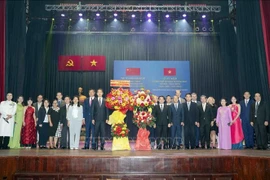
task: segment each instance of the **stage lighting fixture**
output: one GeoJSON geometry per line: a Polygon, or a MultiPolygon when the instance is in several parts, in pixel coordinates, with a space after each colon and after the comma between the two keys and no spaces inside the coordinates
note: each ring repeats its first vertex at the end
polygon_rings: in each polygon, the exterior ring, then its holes
{"type": "Polygon", "coordinates": [[[185,14],[181,15],[185,18],[187,15],[185,14]]]}
{"type": "Polygon", "coordinates": [[[98,13],[96,13],[96,16],[99,17],[101,15],[98,13]]]}
{"type": "Polygon", "coordinates": [[[178,22],[178,20],[175,20],[175,22],[178,22]]]}
{"type": "Polygon", "coordinates": [[[170,17],[169,14],[165,14],[167,15],[164,17],[169,18],[170,17]]]}
{"type": "Polygon", "coordinates": [[[108,19],[104,19],[105,23],[107,20],[108,19]]]}
{"type": "Polygon", "coordinates": [[[206,15],[202,15],[202,18],[206,18],[206,15]]]}
{"type": "Polygon", "coordinates": [[[116,20],[118,19],[114,18],[114,22],[118,21],[116,20]]]}
{"type": "Polygon", "coordinates": [[[211,22],[213,23],[214,21],[212,18],[211,22]]]}
{"type": "Polygon", "coordinates": [[[82,17],[84,15],[81,13],[79,13],[79,16],[82,17]]]}
{"type": "Polygon", "coordinates": [[[119,15],[116,13],[114,13],[114,17],[117,17],[119,15]]]}
{"type": "Polygon", "coordinates": [[[208,28],[204,27],[201,29],[205,32],[207,29],[208,28]]]}
{"type": "Polygon", "coordinates": [[[148,12],[147,17],[150,18],[151,16],[150,12],[149,14],[148,12]]]}
{"type": "Polygon", "coordinates": [[[80,21],[83,21],[83,18],[80,18],[80,21]]]}
{"type": "Polygon", "coordinates": [[[193,23],[197,22],[195,21],[197,20],[193,20],[193,23]]]}
{"type": "Polygon", "coordinates": [[[131,17],[134,18],[136,17],[135,14],[132,14],[131,17]]]}
{"type": "Polygon", "coordinates": [[[86,20],[89,21],[89,19],[86,20]]]}
{"type": "Polygon", "coordinates": [[[148,19],[148,22],[151,22],[151,19],[148,19]]]}
{"type": "Polygon", "coordinates": [[[65,17],[65,14],[61,14],[62,17],[65,17]]]}
{"type": "Polygon", "coordinates": [[[72,21],[72,19],[69,19],[69,21],[72,21]]]}
{"type": "Polygon", "coordinates": [[[52,18],[52,22],[53,21],[56,19],[52,18]]]}

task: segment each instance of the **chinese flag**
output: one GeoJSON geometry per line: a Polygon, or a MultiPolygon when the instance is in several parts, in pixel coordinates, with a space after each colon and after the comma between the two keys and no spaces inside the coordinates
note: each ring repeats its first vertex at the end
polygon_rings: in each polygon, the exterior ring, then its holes
{"type": "Polygon", "coordinates": [[[164,68],[164,76],[176,76],[176,68],[164,68]]]}
{"type": "Polygon", "coordinates": [[[82,59],[82,71],[105,71],[106,69],[106,57],[104,56],[83,56],[82,59]]]}
{"type": "Polygon", "coordinates": [[[126,68],[126,76],[140,76],[140,68],[126,68]]]}
{"type": "Polygon", "coordinates": [[[58,59],[58,71],[80,71],[81,69],[81,56],[59,56],[58,59]]]}

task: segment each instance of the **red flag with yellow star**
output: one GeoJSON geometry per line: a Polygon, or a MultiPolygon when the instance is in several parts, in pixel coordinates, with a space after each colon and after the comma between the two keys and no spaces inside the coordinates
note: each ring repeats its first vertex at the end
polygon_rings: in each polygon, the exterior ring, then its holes
{"type": "Polygon", "coordinates": [[[83,56],[82,59],[82,71],[105,71],[106,69],[106,57],[104,56],[83,56]]]}
{"type": "Polygon", "coordinates": [[[164,76],[176,76],[176,68],[164,68],[164,76]]]}

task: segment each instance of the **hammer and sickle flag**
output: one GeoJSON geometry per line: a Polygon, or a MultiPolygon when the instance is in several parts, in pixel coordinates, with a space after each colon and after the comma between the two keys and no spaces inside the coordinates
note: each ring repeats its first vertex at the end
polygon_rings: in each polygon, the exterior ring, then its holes
{"type": "Polygon", "coordinates": [[[58,61],[58,71],[81,71],[81,56],[59,56],[58,61]]]}

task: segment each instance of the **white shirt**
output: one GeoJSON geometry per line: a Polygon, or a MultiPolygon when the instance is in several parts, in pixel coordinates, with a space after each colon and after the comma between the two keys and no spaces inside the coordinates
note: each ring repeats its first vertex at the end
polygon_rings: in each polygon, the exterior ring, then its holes
{"type": "Polygon", "coordinates": [[[202,104],[203,110],[204,112],[206,108],[206,103],[204,103],[202,104]]]}
{"type": "Polygon", "coordinates": [[[102,105],[102,97],[98,97],[98,101],[99,105],[102,105]]]}
{"type": "Polygon", "coordinates": [[[73,105],[72,112],[72,117],[76,119],[77,118],[78,118],[79,109],[77,105],[73,105]]]}
{"type": "Polygon", "coordinates": [[[38,103],[40,102],[37,103],[38,109],[39,110],[42,105],[42,102],[38,103]]]}
{"type": "Polygon", "coordinates": [[[50,107],[46,108],[45,107],[46,114],[43,122],[46,123],[48,123],[48,116],[47,115],[49,108],[50,107]]]}

